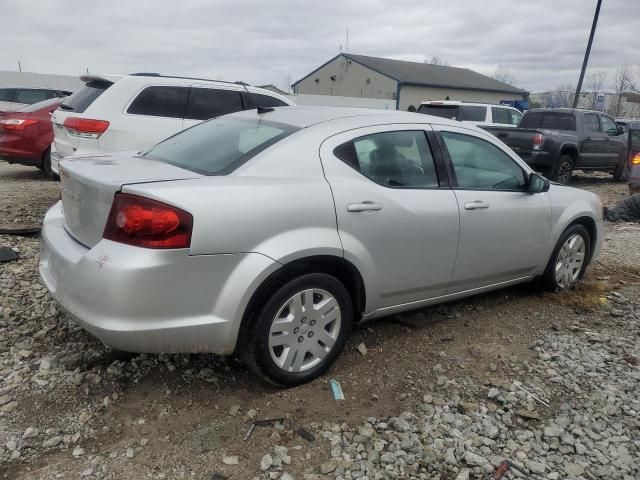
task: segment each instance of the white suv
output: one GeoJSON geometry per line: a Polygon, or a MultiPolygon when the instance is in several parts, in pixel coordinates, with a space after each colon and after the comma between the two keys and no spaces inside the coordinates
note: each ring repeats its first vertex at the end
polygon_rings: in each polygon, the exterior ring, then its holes
{"type": "Polygon", "coordinates": [[[120,150],[143,150],[176,133],[210,118],[242,110],[257,108],[296,105],[288,99],[271,91],[242,84],[180,77],[171,77],[154,74],[133,74],[129,75],[86,75],[79,77],[86,85],[66,99],[52,115],[54,138],[51,150],[51,169],[55,175],[59,175],[58,160],[71,155],[85,155],[120,150]]]}
{"type": "Polygon", "coordinates": [[[523,116],[521,112],[515,108],[503,105],[472,103],[444,100],[446,101],[428,101],[422,102],[417,112],[421,113],[459,121],[476,126],[492,126],[515,127],[518,125],[523,116]]]}

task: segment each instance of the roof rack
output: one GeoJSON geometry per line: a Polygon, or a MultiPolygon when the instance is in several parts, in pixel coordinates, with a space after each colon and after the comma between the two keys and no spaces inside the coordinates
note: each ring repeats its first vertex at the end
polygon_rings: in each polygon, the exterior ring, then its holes
{"type": "Polygon", "coordinates": [[[191,77],[183,76],[163,75],[159,73],[151,72],[137,72],[135,73],[130,73],[129,76],[151,77],[168,78],[188,80],[205,81],[209,81],[230,84],[235,84],[243,86],[250,86],[250,85],[240,81],[235,81],[235,82],[219,80],[205,78],[191,77]]]}

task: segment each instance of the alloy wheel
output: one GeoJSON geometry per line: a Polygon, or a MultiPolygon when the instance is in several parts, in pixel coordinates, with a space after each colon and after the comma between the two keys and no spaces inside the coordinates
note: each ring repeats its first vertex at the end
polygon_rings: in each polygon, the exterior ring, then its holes
{"type": "Polygon", "coordinates": [[[557,181],[562,184],[568,184],[571,178],[572,166],[570,162],[564,162],[560,163],[557,176],[557,181]]]}
{"type": "Polygon", "coordinates": [[[556,282],[561,289],[565,289],[573,285],[578,279],[584,263],[586,250],[585,242],[582,236],[578,234],[573,234],[564,243],[558,254],[555,267],[555,276],[556,282]]]}
{"type": "Polygon", "coordinates": [[[270,328],[268,342],[269,352],[274,363],[282,370],[293,373],[306,371],[321,363],[332,350],[340,334],[341,322],[341,311],[337,300],[327,291],[320,289],[306,289],[295,294],[281,306],[274,318],[270,328]]]}

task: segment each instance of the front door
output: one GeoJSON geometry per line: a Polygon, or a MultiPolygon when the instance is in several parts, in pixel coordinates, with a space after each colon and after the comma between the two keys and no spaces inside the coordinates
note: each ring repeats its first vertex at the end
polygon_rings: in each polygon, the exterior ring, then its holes
{"type": "Polygon", "coordinates": [[[594,113],[585,113],[583,116],[584,137],[580,151],[580,166],[589,167],[595,167],[607,164],[606,153],[606,144],[608,140],[607,135],[602,132],[599,120],[598,115],[594,113]]]}
{"type": "Polygon", "coordinates": [[[626,158],[627,142],[627,135],[623,134],[617,124],[610,118],[604,115],[600,117],[603,132],[607,138],[605,145],[606,165],[612,166],[616,166],[626,158]]]}
{"type": "Polygon", "coordinates": [[[427,137],[427,126],[420,124],[398,125],[356,129],[328,138],[322,145],[320,151],[322,164],[334,197],[339,235],[343,245],[345,258],[353,263],[361,273],[367,289],[366,313],[382,308],[409,303],[443,295],[451,279],[458,244],[459,216],[457,203],[442,167],[438,170],[427,137]]]}
{"type": "Polygon", "coordinates": [[[494,141],[469,130],[453,127],[435,127],[440,133],[445,153],[450,159],[455,192],[460,210],[460,239],[454,275],[448,294],[525,278],[534,275],[546,261],[548,240],[550,232],[551,213],[550,202],[547,193],[531,194],[527,192],[528,173],[516,159],[494,141]]]}

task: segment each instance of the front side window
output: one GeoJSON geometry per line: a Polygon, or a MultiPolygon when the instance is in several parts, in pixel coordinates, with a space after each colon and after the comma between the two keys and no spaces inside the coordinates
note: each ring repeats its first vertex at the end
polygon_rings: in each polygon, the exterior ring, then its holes
{"type": "Polygon", "coordinates": [[[252,93],[250,95],[253,101],[256,106],[267,107],[271,107],[288,106],[288,104],[277,98],[268,95],[252,93]]]}
{"type": "Polygon", "coordinates": [[[510,157],[504,152],[493,144],[479,138],[451,132],[442,132],[442,136],[453,165],[458,187],[466,189],[493,190],[523,190],[527,184],[524,170],[510,157]]]}
{"type": "Polygon", "coordinates": [[[601,120],[604,133],[605,132],[609,135],[617,135],[618,133],[618,128],[614,121],[607,117],[603,116],[601,116],[601,120]]]}
{"type": "Polygon", "coordinates": [[[597,114],[584,114],[584,126],[585,132],[600,132],[600,127],[597,114]]]}
{"type": "Polygon", "coordinates": [[[190,91],[187,111],[184,118],[199,120],[205,120],[227,114],[244,110],[240,92],[231,90],[227,90],[208,88],[193,87],[190,91]]]}
{"type": "Polygon", "coordinates": [[[507,109],[508,113],[510,117],[510,124],[518,126],[522,118],[522,114],[519,111],[511,109],[507,109]]]}
{"type": "Polygon", "coordinates": [[[298,130],[298,128],[292,126],[264,120],[259,118],[253,119],[244,119],[223,117],[210,120],[183,131],[154,146],[143,154],[144,157],[164,162],[205,175],[225,175],[270,146],[298,130]]]}
{"type": "Polygon", "coordinates": [[[439,186],[434,160],[424,131],[398,131],[378,133],[359,137],[334,148],[334,155],[373,181],[381,185],[389,187],[432,188],[439,186]]]}
{"type": "Polygon", "coordinates": [[[492,107],[492,111],[493,123],[506,124],[511,124],[511,118],[508,110],[504,108],[498,107],[492,107]]]}
{"type": "Polygon", "coordinates": [[[141,115],[182,119],[184,115],[189,91],[189,87],[159,86],[150,86],[141,91],[128,108],[126,113],[141,115]]]}

